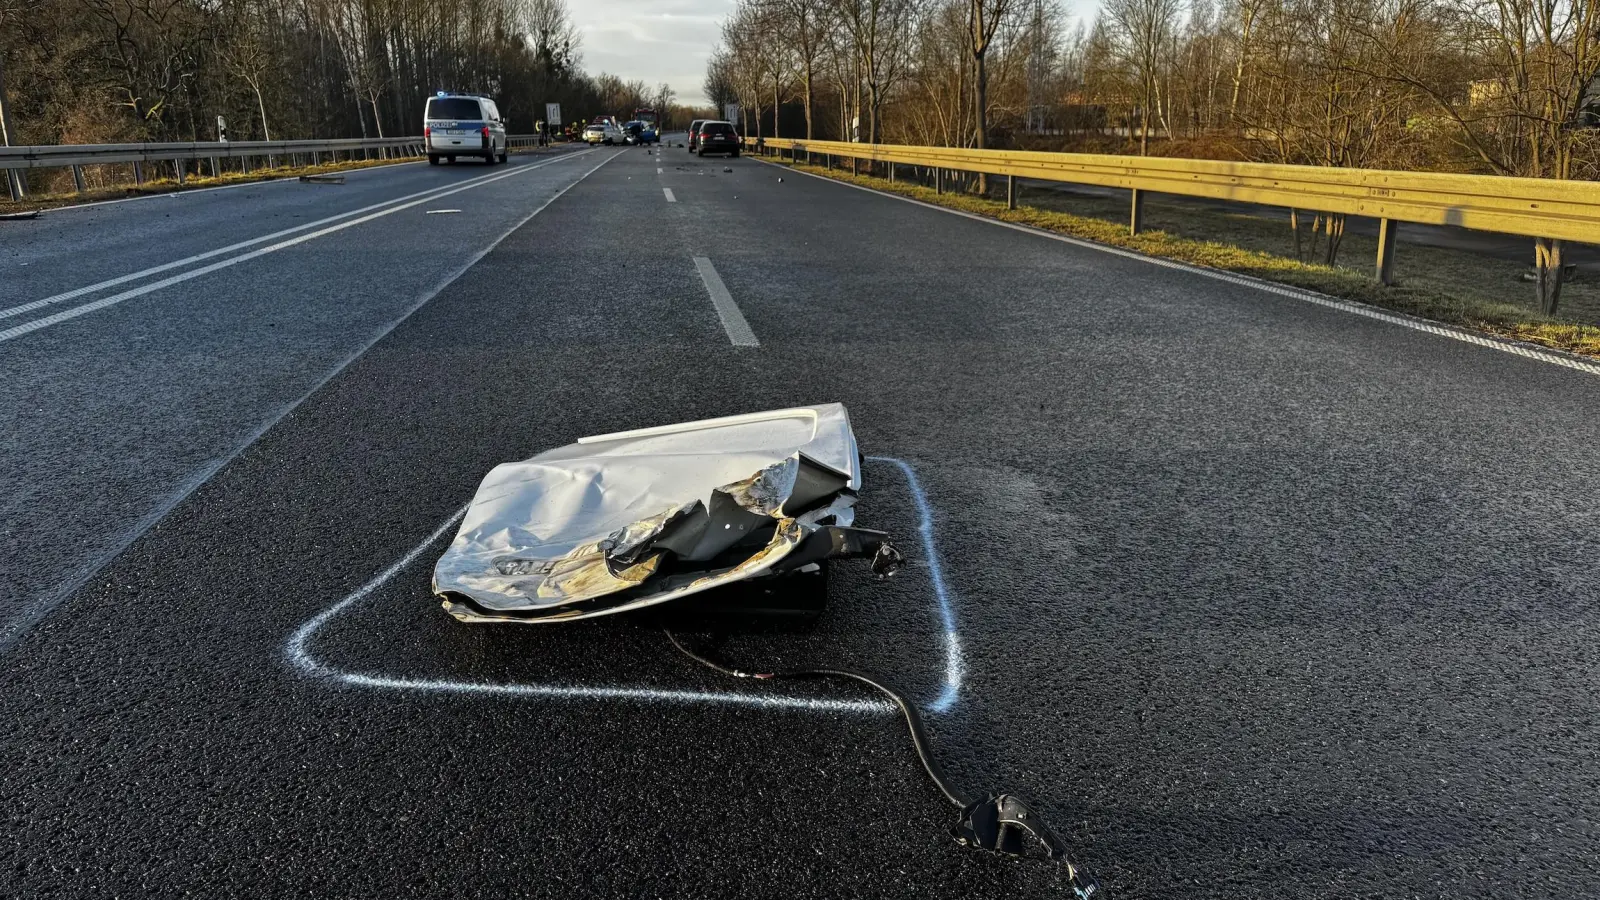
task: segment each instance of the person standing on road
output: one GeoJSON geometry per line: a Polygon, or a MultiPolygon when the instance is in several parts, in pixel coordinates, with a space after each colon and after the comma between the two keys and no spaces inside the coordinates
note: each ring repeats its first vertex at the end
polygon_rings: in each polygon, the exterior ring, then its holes
{"type": "Polygon", "coordinates": [[[543,148],[546,144],[546,123],[542,120],[538,120],[536,124],[537,145],[543,148]]]}

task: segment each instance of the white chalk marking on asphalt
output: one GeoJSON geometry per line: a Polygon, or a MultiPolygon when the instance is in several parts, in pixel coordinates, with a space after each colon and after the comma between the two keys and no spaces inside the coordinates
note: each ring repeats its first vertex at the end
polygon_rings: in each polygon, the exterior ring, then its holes
{"type": "Polygon", "coordinates": [[[620,154],[613,154],[579,176],[494,239],[460,266],[450,271],[398,317],[380,329],[360,347],[339,362],[298,398],[276,411],[229,452],[196,472],[183,484],[143,517],[106,552],[80,571],[74,578],[45,595],[24,606],[20,614],[0,624],[0,652],[6,651],[24,634],[64,600],[77,592],[109,562],[120,554],[274,426],[313,396],[402,323],[424,306],[505,240],[573,188],[620,154]]]}
{"type": "Polygon", "coordinates": [[[729,339],[735,347],[759,347],[759,342],[710,260],[705,257],[694,257],[694,262],[710,296],[729,339]]]}
{"type": "Polygon", "coordinates": [[[662,188],[667,202],[677,202],[673,191],[669,188],[662,188]]]}
{"type": "Polygon", "coordinates": [[[903,201],[938,211],[1081,247],[1242,286],[1406,328],[1593,375],[1600,375],[1600,364],[1540,347],[1476,333],[1469,330],[1385,310],[1366,304],[1278,284],[1234,273],[1208,269],[1022,225],[945,207],[919,200],[789,168],[795,172],[845,187],[869,192],[879,196],[903,201]]]}
{"type": "Polygon", "coordinates": [[[457,214],[462,211],[459,209],[439,209],[435,210],[430,210],[426,211],[426,215],[447,214],[457,214]]]}
{"type": "MultiPolygon", "coordinates": [[[[527,683],[501,683],[416,678],[342,671],[319,661],[308,649],[308,644],[317,631],[350,607],[366,599],[413,564],[455,526],[468,510],[464,505],[407,554],[348,595],[303,624],[286,642],[284,653],[292,665],[306,676],[326,678],[348,685],[393,690],[560,699],[607,700],[633,700],[646,702],[721,703],[773,708],[793,708],[837,712],[892,712],[895,707],[883,701],[848,701],[783,695],[607,686],[594,687],[527,683]]],[[[924,706],[929,712],[947,713],[958,700],[964,668],[951,600],[934,540],[932,509],[910,464],[893,457],[868,457],[874,461],[892,463],[902,472],[919,512],[919,534],[938,603],[945,644],[945,683],[939,697],[924,706]]]]}
{"type": "Polygon", "coordinates": [[[519,175],[540,166],[523,166],[512,171],[466,183],[446,191],[402,204],[390,206],[373,213],[274,244],[97,300],[0,331],[0,342],[8,341],[40,329],[180,283],[371,221],[447,196],[476,188],[492,182],[519,175]]]}
{"type": "MultiPolygon", "coordinates": [[[[47,306],[84,296],[108,288],[236,251],[409,200],[436,194],[452,187],[473,186],[489,178],[505,177],[505,172],[479,176],[457,185],[440,185],[279,231],[117,277],[48,297],[0,310],[0,318],[7,318],[47,306]]],[[[584,155],[593,151],[583,151],[532,165],[517,167],[517,173],[538,169],[559,161],[584,155]]],[[[184,192],[195,193],[249,185],[231,185],[223,187],[184,192]]],[[[286,182],[294,179],[280,179],[286,182]]]]}

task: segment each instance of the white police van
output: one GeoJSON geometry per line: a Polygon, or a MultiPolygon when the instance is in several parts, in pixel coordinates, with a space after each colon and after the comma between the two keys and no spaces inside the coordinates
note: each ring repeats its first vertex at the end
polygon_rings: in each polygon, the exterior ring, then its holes
{"type": "Polygon", "coordinates": [[[441,91],[428,99],[425,112],[423,134],[429,163],[437,166],[442,158],[453,164],[459,155],[481,158],[490,164],[507,162],[507,134],[504,121],[493,100],[478,95],[454,94],[441,91]]]}

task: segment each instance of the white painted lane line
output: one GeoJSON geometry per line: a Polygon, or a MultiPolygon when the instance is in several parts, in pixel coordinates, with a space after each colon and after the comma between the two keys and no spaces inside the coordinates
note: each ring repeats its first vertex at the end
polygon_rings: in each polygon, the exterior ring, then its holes
{"type": "MultiPolygon", "coordinates": [[[[111,287],[133,281],[267,242],[391,205],[449,189],[452,185],[440,185],[272,233],[142,270],[6,309],[0,309],[0,320],[80,297],[111,287]]],[[[518,167],[515,174],[544,167],[558,161],[583,155],[593,151],[585,151],[531,165],[518,167]]],[[[487,179],[505,177],[507,173],[497,173],[473,178],[454,187],[473,186],[487,179]]]]}
{"type": "Polygon", "coordinates": [[[448,273],[394,320],[381,328],[359,348],[336,364],[301,396],[277,410],[231,450],[191,475],[184,483],[143,516],[104,553],[75,573],[71,579],[29,603],[12,620],[0,622],[0,652],[6,651],[54,608],[79,590],[109,562],[122,554],[127,548],[282,420],[307,401],[380,341],[465,273],[506,239],[617,155],[613,154],[585,172],[518,221],[460,266],[448,273]]]}
{"type": "Polygon", "coordinates": [[[677,202],[673,192],[670,188],[663,188],[665,198],[667,202],[677,202]]]}
{"type": "Polygon", "coordinates": [[[694,257],[695,264],[711,298],[731,343],[737,347],[759,347],[758,340],[710,260],[704,257],[694,257]]]}
{"type": "Polygon", "coordinates": [[[183,282],[223,269],[420,205],[496,181],[516,176],[536,167],[521,167],[516,170],[466,184],[399,205],[391,206],[364,216],[182,273],[35,320],[0,331],[0,342],[5,342],[38,330],[183,282]]]}
{"type": "MultiPolygon", "coordinates": [[[[178,190],[162,193],[156,193],[116,199],[90,202],[50,208],[51,213],[63,212],[147,200],[173,199],[219,191],[248,187],[259,187],[264,185],[285,184],[296,182],[299,176],[284,176],[202,188],[178,190]]],[[[416,159],[392,162],[346,170],[342,170],[337,174],[346,174],[352,172],[383,170],[403,166],[419,164],[425,160],[416,159]]]]}

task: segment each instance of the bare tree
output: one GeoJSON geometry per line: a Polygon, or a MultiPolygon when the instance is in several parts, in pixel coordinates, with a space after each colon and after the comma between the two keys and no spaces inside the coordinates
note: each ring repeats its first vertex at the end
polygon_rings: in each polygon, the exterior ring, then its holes
{"type": "Polygon", "coordinates": [[[791,52],[796,74],[798,78],[806,125],[805,137],[809,140],[815,137],[814,120],[817,71],[824,53],[828,31],[833,25],[826,13],[823,0],[760,0],[772,18],[775,39],[787,44],[791,52]]]}
{"type": "MultiPolygon", "coordinates": [[[[1012,8],[1012,0],[967,0],[967,28],[968,46],[974,65],[974,114],[975,126],[974,139],[976,148],[983,149],[989,147],[988,118],[988,81],[987,58],[990,47],[1001,26],[1005,24],[1012,8]]],[[[979,175],[979,191],[986,194],[988,189],[987,175],[979,175]]]]}
{"type": "Polygon", "coordinates": [[[859,68],[859,81],[866,89],[869,124],[867,141],[873,143],[882,142],[882,110],[889,93],[904,75],[908,47],[915,22],[922,11],[922,0],[826,0],[829,9],[837,17],[848,36],[859,68]]]}
{"type": "Polygon", "coordinates": [[[1132,71],[1137,82],[1140,100],[1138,112],[1140,155],[1147,155],[1151,117],[1159,114],[1162,81],[1173,54],[1175,41],[1175,25],[1183,10],[1182,0],[1106,0],[1103,9],[1117,53],[1132,71]]]}

